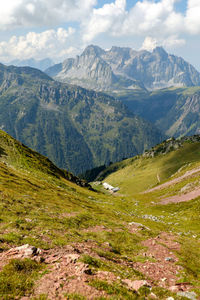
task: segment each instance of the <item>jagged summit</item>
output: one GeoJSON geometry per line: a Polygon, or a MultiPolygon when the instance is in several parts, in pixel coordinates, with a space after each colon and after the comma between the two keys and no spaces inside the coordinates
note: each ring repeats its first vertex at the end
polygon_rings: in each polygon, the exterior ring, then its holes
{"type": "Polygon", "coordinates": [[[46,70],[46,73],[58,80],[70,83],[78,84],[80,86],[97,90],[115,92],[121,92],[125,90],[130,90],[147,89],[151,90],[174,86],[195,86],[200,85],[200,74],[195,68],[181,58],[167,53],[163,47],[157,47],[151,52],[145,50],[137,51],[127,47],[118,47],[114,46],[109,50],[106,51],[95,45],[90,45],[84,50],[82,54],[74,59],[67,59],[59,68],[56,66],[46,70]]]}
{"type": "Polygon", "coordinates": [[[90,45],[86,47],[86,48],[81,55],[82,56],[89,55],[93,55],[100,56],[106,52],[101,48],[98,46],[94,45],[90,45]]]}
{"type": "Polygon", "coordinates": [[[164,59],[168,58],[168,54],[163,47],[159,46],[155,48],[154,48],[152,52],[153,54],[157,54],[158,55],[163,59],[164,59]]]}

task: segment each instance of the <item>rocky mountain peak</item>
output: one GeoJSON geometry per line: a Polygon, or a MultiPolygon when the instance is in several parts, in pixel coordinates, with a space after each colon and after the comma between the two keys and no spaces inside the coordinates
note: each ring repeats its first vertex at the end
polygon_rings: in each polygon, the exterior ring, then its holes
{"type": "Polygon", "coordinates": [[[86,88],[104,91],[110,91],[116,93],[124,91],[136,89],[137,90],[142,88],[152,90],[174,86],[200,86],[200,73],[193,67],[183,59],[176,56],[168,54],[162,47],[156,47],[151,53],[145,50],[137,51],[127,47],[120,47],[114,46],[109,50],[105,51],[98,46],[90,45],[83,51],[83,53],[75,59],[69,59],[62,64],[62,68],[61,71],[57,65],[45,72],[50,75],[55,73],[54,77],[58,80],[79,85],[86,88]]]}
{"type": "Polygon", "coordinates": [[[81,55],[82,56],[100,56],[106,52],[101,48],[99,46],[93,45],[89,45],[83,52],[81,55]]]}
{"type": "Polygon", "coordinates": [[[159,47],[154,48],[153,53],[151,53],[159,56],[163,59],[166,59],[168,57],[168,53],[165,51],[163,47],[157,46],[159,47]]]}

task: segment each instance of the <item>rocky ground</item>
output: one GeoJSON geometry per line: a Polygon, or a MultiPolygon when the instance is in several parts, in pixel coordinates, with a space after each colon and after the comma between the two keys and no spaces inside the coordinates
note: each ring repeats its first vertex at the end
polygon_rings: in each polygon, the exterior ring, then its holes
{"type": "MultiPolygon", "coordinates": [[[[45,294],[47,299],[70,299],[66,295],[75,294],[83,295],[87,299],[99,299],[110,298],[110,295],[104,290],[93,287],[90,283],[95,280],[105,281],[110,284],[118,283],[134,293],[136,293],[141,287],[145,287],[149,289],[148,297],[137,299],[161,299],[151,291],[153,287],[162,287],[174,293],[179,297],[185,296],[185,299],[197,299],[196,294],[190,291],[193,287],[190,282],[183,282],[179,283],[179,278],[182,268],[179,264],[177,253],[180,249],[180,245],[177,241],[177,237],[172,234],[162,232],[159,236],[145,240],[143,244],[146,250],[141,254],[145,257],[151,258],[143,262],[134,262],[127,260],[119,259],[114,261],[117,265],[126,266],[140,272],[144,276],[144,280],[125,278],[118,276],[112,272],[103,270],[96,270],[88,264],[84,263],[81,259],[84,255],[88,255],[97,259],[106,260],[98,255],[96,249],[102,249],[102,245],[100,246],[96,243],[92,241],[88,241],[83,243],[74,243],[70,245],[47,250],[38,249],[29,245],[13,248],[0,254],[0,270],[12,259],[19,259],[30,258],[38,262],[42,262],[46,265],[47,271],[36,283],[33,293],[29,296],[20,298],[24,300],[40,297],[45,294]]],[[[139,233],[142,229],[141,224],[133,223],[128,226],[130,231],[139,233]]],[[[96,232],[109,229],[102,226],[97,226],[94,228],[87,229],[96,232]]],[[[110,250],[109,242],[103,245],[104,252],[110,250]]],[[[167,297],[166,299],[183,299],[181,298],[167,297]]]]}

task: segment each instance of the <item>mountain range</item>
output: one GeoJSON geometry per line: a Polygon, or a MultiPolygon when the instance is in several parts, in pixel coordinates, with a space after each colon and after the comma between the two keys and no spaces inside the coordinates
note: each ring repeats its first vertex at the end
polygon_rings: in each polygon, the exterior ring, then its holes
{"type": "Polygon", "coordinates": [[[45,71],[48,75],[60,81],[79,85],[83,87],[107,92],[117,94],[120,92],[128,90],[152,90],[174,86],[178,87],[191,86],[196,86],[200,85],[200,74],[195,68],[180,57],[169,54],[161,47],[157,47],[151,52],[144,50],[136,51],[130,48],[113,47],[109,50],[104,50],[97,46],[91,45],[85,49],[81,55],[74,58],[66,59],[63,63],[57,64],[49,68],[45,71]]]}
{"type": "Polygon", "coordinates": [[[136,116],[127,109],[122,102],[118,101],[110,96],[93,91],[89,91],[82,88],[57,82],[41,71],[28,67],[16,67],[12,66],[8,67],[0,64],[0,129],[4,130],[28,146],[47,156],[60,167],[64,168],[76,174],[82,173],[86,170],[100,165],[107,164],[141,153],[146,149],[161,141],[164,136],[159,130],[148,122],[136,116]]]}
{"type": "Polygon", "coordinates": [[[41,60],[37,60],[33,58],[29,58],[31,59],[27,59],[21,60],[19,59],[13,60],[7,63],[6,65],[12,65],[22,67],[22,66],[26,66],[39,69],[39,70],[43,71],[55,64],[54,63],[50,58],[46,58],[41,60]]]}

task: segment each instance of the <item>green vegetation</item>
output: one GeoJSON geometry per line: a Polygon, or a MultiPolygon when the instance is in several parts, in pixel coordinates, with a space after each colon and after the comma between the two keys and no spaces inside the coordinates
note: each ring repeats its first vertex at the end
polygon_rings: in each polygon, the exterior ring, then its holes
{"type": "Polygon", "coordinates": [[[115,299],[126,299],[130,300],[139,299],[138,294],[137,296],[136,292],[130,292],[129,290],[122,286],[118,284],[108,284],[106,281],[96,280],[90,283],[90,284],[97,289],[101,291],[107,291],[105,292],[109,295],[115,296],[114,300],[115,299]]]}
{"type": "Polygon", "coordinates": [[[40,264],[29,259],[20,260],[16,259],[15,260],[11,260],[3,269],[0,273],[0,295],[1,299],[16,299],[17,297],[21,297],[31,293],[34,284],[34,280],[38,278],[38,272],[42,270],[44,268],[40,264]]]}
{"type": "Polygon", "coordinates": [[[199,132],[200,121],[199,114],[200,109],[199,104],[200,91],[200,87],[196,86],[195,87],[183,88],[171,88],[158,90],[151,92],[141,93],[143,92],[138,93],[134,91],[131,93],[130,91],[126,93],[120,95],[119,94],[117,98],[127,105],[129,109],[138,115],[151,122],[159,128],[163,132],[168,136],[180,137],[181,136],[198,134],[199,132]]]}
{"type": "MultiPolygon", "coordinates": [[[[120,187],[120,191],[114,195],[106,193],[102,190],[98,192],[76,184],[73,176],[53,165],[49,160],[19,143],[4,132],[0,131],[0,145],[1,149],[0,160],[0,247],[2,252],[12,247],[27,244],[42,248],[47,250],[68,245],[76,247],[92,244],[89,252],[81,253],[78,263],[83,263],[89,266],[91,279],[86,284],[93,286],[98,291],[105,291],[105,298],[116,299],[144,299],[149,297],[149,288],[143,287],[136,293],[128,289],[122,279],[139,280],[148,279],[145,273],[137,269],[137,264],[156,263],[157,259],[151,255],[146,255],[147,249],[143,242],[158,236],[161,232],[173,233],[174,237],[180,244],[180,249],[174,252],[179,259],[178,264],[183,267],[177,277],[177,281],[183,282],[188,280],[195,288],[195,292],[200,295],[198,287],[200,261],[199,263],[200,213],[199,198],[186,202],[164,205],[159,202],[164,198],[179,194],[181,189],[187,185],[191,188],[199,186],[200,176],[199,172],[185,178],[173,185],[146,193],[141,193],[148,189],[183,175],[187,172],[200,167],[200,142],[193,139],[180,141],[180,146],[177,150],[171,149],[170,144],[162,143],[144,154],[121,162],[111,166],[102,174],[107,182],[120,187]],[[110,272],[118,279],[110,282],[93,277],[100,272],[110,272]],[[131,222],[140,224],[137,231],[130,231],[131,222]],[[153,153],[154,157],[148,157],[153,153]]],[[[43,265],[29,260],[16,260],[10,262],[0,273],[0,291],[0,297],[7,299],[31,295],[37,280],[44,274],[43,265]],[[8,293],[9,283],[11,287],[8,293]]],[[[151,291],[160,299],[174,295],[165,289],[161,289],[156,282],[151,291]]],[[[66,294],[66,299],[85,299],[81,294],[66,294]]],[[[48,299],[47,295],[40,295],[38,299],[48,299]]],[[[51,272],[47,265],[45,272],[51,272]]]]}
{"type": "Polygon", "coordinates": [[[86,90],[80,87],[64,84],[54,81],[42,72],[29,68],[6,67],[0,64],[0,122],[1,128],[28,146],[51,159],[58,166],[76,174],[80,174],[94,167],[106,164],[120,160],[142,152],[146,149],[161,141],[162,137],[159,131],[154,126],[132,114],[122,103],[109,96],[104,94],[86,90]]]}
{"type": "Polygon", "coordinates": [[[75,293],[71,294],[65,294],[66,299],[69,300],[86,300],[86,297],[83,296],[75,293]]]}

